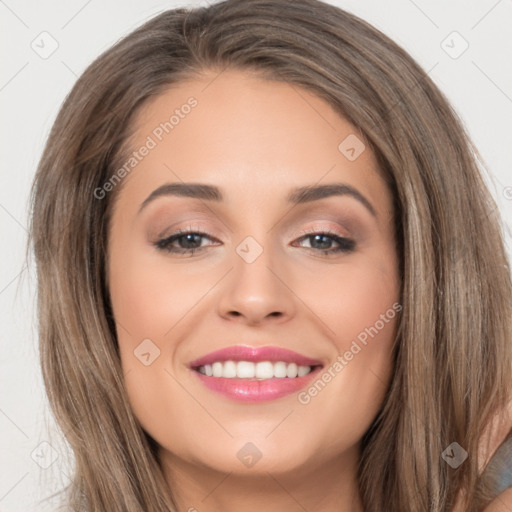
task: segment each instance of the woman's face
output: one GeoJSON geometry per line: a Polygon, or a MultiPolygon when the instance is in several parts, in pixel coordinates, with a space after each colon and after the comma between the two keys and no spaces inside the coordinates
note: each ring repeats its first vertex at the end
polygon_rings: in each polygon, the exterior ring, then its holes
{"type": "Polygon", "coordinates": [[[128,396],[137,419],[160,446],[164,462],[234,473],[273,471],[274,475],[333,463],[355,468],[359,442],[379,410],[391,375],[393,344],[399,309],[399,285],[391,193],[378,172],[376,160],[356,129],[322,100],[298,86],[265,80],[243,71],[226,71],[179,84],[152,101],[139,115],[131,148],[135,153],[116,177],[103,191],[120,187],[110,226],[108,278],[128,396]]]}

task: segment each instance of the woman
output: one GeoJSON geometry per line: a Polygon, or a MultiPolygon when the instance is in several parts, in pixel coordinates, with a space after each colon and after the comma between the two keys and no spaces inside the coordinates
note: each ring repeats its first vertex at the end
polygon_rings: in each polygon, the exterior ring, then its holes
{"type": "Polygon", "coordinates": [[[213,510],[420,511],[490,511],[509,506],[502,455],[511,429],[511,282],[495,206],[480,176],[473,146],[443,95],[408,54],[377,30],[352,15],[319,1],[225,1],[202,9],[165,11],[116,44],[86,69],[68,97],[54,125],[34,182],[32,236],[38,267],[41,357],[45,382],[55,415],[75,455],[76,468],[68,500],[73,510],[213,510]]]}

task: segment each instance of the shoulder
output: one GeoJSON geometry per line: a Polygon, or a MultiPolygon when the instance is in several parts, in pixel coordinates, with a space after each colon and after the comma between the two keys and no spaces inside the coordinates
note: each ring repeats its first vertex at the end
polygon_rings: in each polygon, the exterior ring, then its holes
{"type": "Polygon", "coordinates": [[[481,470],[485,467],[503,444],[510,440],[510,435],[512,431],[512,397],[505,408],[505,409],[495,415],[493,420],[481,437],[480,442],[478,458],[480,462],[481,470]]]}
{"type": "Polygon", "coordinates": [[[508,512],[512,511],[512,487],[499,494],[484,510],[484,512],[508,512]]]}
{"type": "Polygon", "coordinates": [[[485,492],[493,498],[483,512],[512,512],[512,399],[504,411],[496,416],[496,419],[481,440],[479,457],[482,476],[485,482],[485,492]]]}
{"type": "Polygon", "coordinates": [[[485,460],[484,467],[487,472],[494,476],[494,486],[496,490],[495,498],[484,510],[484,512],[512,512],[512,406],[512,400],[508,405],[505,415],[501,416],[501,421],[494,424],[493,428],[494,432],[487,438],[487,442],[483,443],[483,460],[485,460]]]}

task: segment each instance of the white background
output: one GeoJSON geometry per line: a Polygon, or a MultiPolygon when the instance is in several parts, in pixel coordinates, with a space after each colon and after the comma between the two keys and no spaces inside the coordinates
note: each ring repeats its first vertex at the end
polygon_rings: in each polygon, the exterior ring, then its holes
{"type": "MultiPolygon", "coordinates": [[[[124,35],[162,10],[184,5],[204,6],[206,2],[181,2],[108,0],[30,1],[0,0],[0,40],[2,47],[0,77],[1,122],[0,127],[0,224],[1,228],[0,303],[1,310],[0,391],[0,508],[2,512],[52,510],[52,500],[37,504],[67,481],[66,453],[55,430],[47,407],[38,364],[34,278],[33,266],[26,269],[25,250],[29,188],[48,133],[60,105],[78,76],[93,59],[124,35]],[[59,44],[57,50],[45,60],[32,49],[31,44],[50,49],[51,37],[59,44]],[[46,30],[51,36],[39,35],[46,30]]],[[[508,247],[512,224],[512,6],[512,0],[386,0],[330,1],[336,5],[355,13],[384,32],[411,53],[448,97],[463,120],[481,153],[489,171],[488,182],[502,212],[508,247]],[[455,30],[469,43],[468,49],[456,59],[447,54],[441,43],[455,30]]],[[[451,35],[444,44],[452,46],[452,53],[462,48],[463,40],[451,35]]]]}

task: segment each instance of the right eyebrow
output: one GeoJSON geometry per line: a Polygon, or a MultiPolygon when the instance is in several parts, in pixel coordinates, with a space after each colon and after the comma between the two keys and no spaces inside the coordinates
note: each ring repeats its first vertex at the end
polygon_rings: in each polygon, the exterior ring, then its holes
{"type": "Polygon", "coordinates": [[[223,197],[219,188],[215,186],[205,184],[187,183],[168,183],[159,187],[149,194],[149,195],[142,203],[139,209],[139,213],[152,201],[159,197],[170,195],[217,201],[222,201],[223,197]]]}

